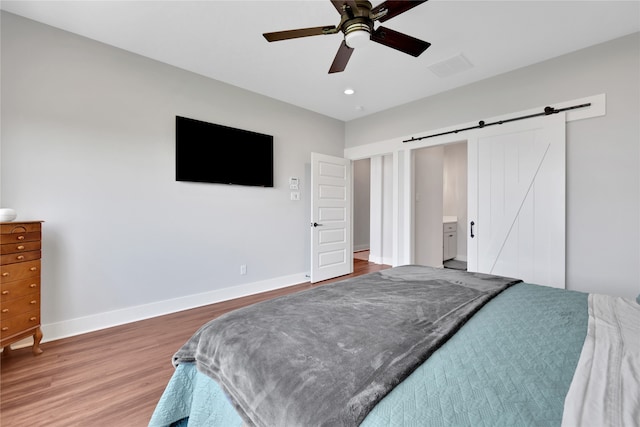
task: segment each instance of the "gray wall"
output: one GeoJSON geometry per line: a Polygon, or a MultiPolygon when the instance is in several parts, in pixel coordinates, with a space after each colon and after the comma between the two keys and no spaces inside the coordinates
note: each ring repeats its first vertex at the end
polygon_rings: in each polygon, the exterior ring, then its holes
{"type": "Polygon", "coordinates": [[[262,281],[277,286],[279,278],[304,280],[308,264],[308,182],[304,182],[312,151],[339,156],[343,154],[344,126],[342,122],[99,43],[3,12],[1,25],[2,49],[1,87],[2,93],[1,206],[16,208],[20,219],[45,219],[43,238],[43,291],[42,314],[44,326],[87,318],[100,328],[100,314],[109,312],[112,323],[131,320],[125,309],[262,281]],[[274,135],[275,188],[264,188],[176,182],[174,172],[174,116],[179,115],[274,135]],[[302,201],[290,201],[288,177],[301,178],[302,201]],[[240,276],[240,264],[247,265],[247,275],[240,276]]]}
{"type": "Polygon", "coordinates": [[[370,249],[370,176],[371,172],[370,159],[362,159],[353,162],[353,179],[354,183],[353,200],[353,243],[354,251],[366,250],[370,249]]]}
{"type": "Polygon", "coordinates": [[[347,123],[345,147],[353,147],[412,134],[420,135],[431,129],[438,129],[544,105],[605,93],[607,114],[603,117],[567,123],[567,285],[569,289],[634,297],[640,292],[640,123],[640,33],[631,35],[556,58],[347,123]]]}
{"type": "Polygon", "coordinates": [[[415,174],[414,181],[415,189],[415,213],[414,226],[415,242],[414,246],[415,250],[415,263],[434,267],[443,267],[443,188],[444,146],[436,146],[414,150],[415,174]]]}

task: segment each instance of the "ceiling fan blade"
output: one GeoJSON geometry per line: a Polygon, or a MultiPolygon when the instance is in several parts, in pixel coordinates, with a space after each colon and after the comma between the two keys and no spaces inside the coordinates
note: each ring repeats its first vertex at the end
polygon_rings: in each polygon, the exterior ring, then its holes
{"type": "Polygon", "coordinates": [[[330,74],[344,71],[349,60],[354,50],[354,49],[347,46],[345,41],[343,40],[336,55],[332,64],[329,71],[330,74]]]}
{"type": "Polygon", "coordinates": [[[271,42],[276,41],[298,38],[311,36],[331,34],[336,34],[339,30],[334,26],[325,26],[321,27],[315,27],[300,29],[281,31],[277,32],[265,33],[263,35],[267,41],[271,42]]]}
{"type": "Polygon", "coordinates": [[[421,40],[393,30],[380,26],[372,34],[370,39],[376,42],[416,57],[423,53],[431,44],[421,40]]]}
{"type": "Polygon", "coordinates": [[[342,15],[343,11],[343,5],[345,5],[349,6],[354,13],[358,13],[358,8],[357,4],[355,0],[331,0],[331,2],[339,13],[342,15]]]}
{"type": "Polygon", "coordinates": [[[378,19],[381,22],[388,20],[417,6],[427,1],[428,0],[387,0],[371,10],[372,17],[380,13],[385,10],[387,10],[387,13],[378,19]]]}

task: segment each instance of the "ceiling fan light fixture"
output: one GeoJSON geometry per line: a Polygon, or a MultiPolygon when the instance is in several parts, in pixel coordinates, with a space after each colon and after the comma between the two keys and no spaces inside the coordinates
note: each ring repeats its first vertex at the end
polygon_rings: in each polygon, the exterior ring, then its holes
{"type": "Polygon", "coordinates": [[[371,33],[370,34],[371,29],[367,24],[361,23],[350,25],[345,32],[345,42],[349,48],[357,48],[362,47],[368,44],[370,39],[371,33]]]}
{"type": "Polygon", "coordinates": [[[373,8],[369,0],[331,0],[332,5],[340,15],[340,21],[338,25],[304,28],[266,33],[262,34],[268,42],[313,36],[337,34],[341,32],[344,36],[328,72],[329,74],[338,73],[344,71],[355,48],[365,46],[371,41],[415,57],[419,56],[429,47],[430,43],[381,26],[374,30],[375,21],[385,21],[406,12],[428,0],[387,0],[373,8]]]}

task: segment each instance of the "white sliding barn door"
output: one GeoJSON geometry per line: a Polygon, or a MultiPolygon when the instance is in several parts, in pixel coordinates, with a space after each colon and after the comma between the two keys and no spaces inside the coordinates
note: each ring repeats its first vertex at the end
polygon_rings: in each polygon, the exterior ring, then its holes
{"type": "Polygon", "coordinates": [[[312,283],[351,273],[353,269],[353,255],[351,235],[351,161],[346,159],[311,152],[311,250],[312,254],[310,278],[312,283]]]}
{"type": "Polygon", "coordinates": [[[468,142],[468,198],[468,270],[518,278],[526,282],[565,288],[565,121],[564,112],[553,115],[519,121],[479,130],[468,142]]]}

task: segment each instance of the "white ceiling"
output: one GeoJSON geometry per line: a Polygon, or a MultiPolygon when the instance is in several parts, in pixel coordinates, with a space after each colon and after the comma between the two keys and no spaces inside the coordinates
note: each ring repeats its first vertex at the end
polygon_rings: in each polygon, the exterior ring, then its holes
{"type": "MultiPolygon", "coordinates": [[[[282,1],[11,1],[3,0],[1,9],[75,33],[169,64],[345,121],[354,119],[631,33],[640,31],[640,1],[539,1],[482,1],[432,0],[385,22],[384,26],[432,43],[420,57],[415,58],[376,43],[356,50],[344,72],[328,75],[328,71],[342,38],[342,34],[319,36],[269,43],[261,35],[265,32],[338,24],[340,16],[328,0],[282,1]],[[445,77],[437,77],[428,67],[461,54],[474,66],[470,69],[445,77]],[[357,92],[350,96],[343,95],[344,88],[352,88],[357,92]]],[[[374,7],[382,1],[372,0],[374,7]]]]}

